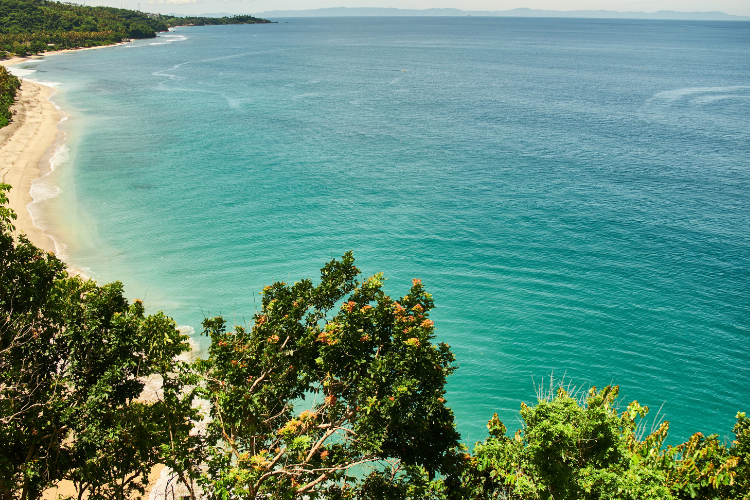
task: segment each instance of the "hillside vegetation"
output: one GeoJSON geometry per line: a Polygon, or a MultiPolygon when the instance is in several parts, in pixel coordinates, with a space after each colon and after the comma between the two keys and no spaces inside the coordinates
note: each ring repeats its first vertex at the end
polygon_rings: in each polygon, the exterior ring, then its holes
{"type": "Polygon", "coordinates": [[[111,7],[95,7],[41,0],[0,0],[0,57],[11,55],[24,56],[54,50],[99,46],[112,44],[131,39],[151,38],[156,36],[156,32],[165,31],[170,27],[192,25],[241,24],[269,23],[270,21],[249,16],[236,16],[219,18],[181,17],[167,16],[111,7]]]}
{"type": "Polygon", "coordinates": [[[18,78],[9,73],[5,67],[0,66],[0,129],[8,124],[11,118],[11,113],[9,108],[13,105],[17,91],[20,87],[20,82],[18,78]]]}

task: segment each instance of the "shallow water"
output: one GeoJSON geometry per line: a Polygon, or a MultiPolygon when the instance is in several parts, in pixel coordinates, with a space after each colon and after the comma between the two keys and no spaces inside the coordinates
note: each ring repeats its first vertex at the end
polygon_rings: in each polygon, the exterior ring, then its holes
{"type": "Polygon", "coordinates": [[[315,276],[322,263],[351,249],[364,273],[386,272],[389,294],[402,295],[417,276],[434,295],[438,340],[450,343],[460,367],[449,384],[449,400],[466,443],[486,437],[486,421],[495,412],[514,430],[520,401],[533,402],[535,385],[552,373],[581,386],[620,383],[624,402],[637,398],[672,421],[672,443],[694,432],[729,434],[737,410],[750,411],[750,121],[750,23],[496,18],[315,18],[268,25],[181,28],[165,36],[118,47],[53,56],[24,66],[32,79],[59,82],[56,101],[71,117],[65,124],[67,157],[48,178],[61,192],[45,204],[43,221],[65,246],[65,258],[100,281],[122,280],[130,295],[198,330],[203,317],[220,313],[237,324],[251,320],[263,285],[315,276]]]}

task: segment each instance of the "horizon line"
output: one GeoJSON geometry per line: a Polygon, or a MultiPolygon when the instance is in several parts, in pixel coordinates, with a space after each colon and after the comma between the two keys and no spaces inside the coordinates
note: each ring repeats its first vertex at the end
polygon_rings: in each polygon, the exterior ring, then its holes
{"type": "MultiPolygon", "coordinates": [[[[521,13],[535,14],[531,17],[573,17],[577,14],[588,14],[587,17],[598,18],[606,18],[610,16],[621,17],[631,15],[639,16],[638,18],[647,19],[653,16],[660,20],[668,20],[670,16],[678,16],[673,20],[702,20],[701,17],[707,17],[714,18],[704,20],[725,20],[750,21],[750,17],[726,13],[721,11],[689,11],[659,10],[654,12],[638,11],[621,11],[601,9],[569,10],[536,9],[521,7],[512,9],[487,11],[465,10],[457,8],[439,8],[435,7],[423,9],[407,9],[395,7],[325,7],[314,9],[304,9],[268,10],[256,13],[252,15],[273,14],[280,17],[284,16],[295,17],[288,14],[317,13],[335,11],[360,12],[365,11],[376,12],[390,12],[397,15],[405,15],[395,13],[420,13],[429,15],[433,13],[459,13],[463,16],[504,17],[523,17],[516,14],[521,13]],[[595,14],[604,15],[604,17],[599,17],[595,14]]],[[[302,15],[298,17],[308,17],[302,15]]]]}

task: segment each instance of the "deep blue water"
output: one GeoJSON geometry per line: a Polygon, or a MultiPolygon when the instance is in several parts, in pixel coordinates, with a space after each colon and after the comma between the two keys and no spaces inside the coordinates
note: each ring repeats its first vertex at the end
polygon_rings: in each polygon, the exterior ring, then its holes
{"type": "Polygon", "coordinates": [[[60,84],[55,100],[71,117],[61,126],[68,135],[55,172],[43,182],[56,184],[62,192],[43,206],[44,222],[65,246],[64,258],[100,281],[122,280],[130,295],[198,330],[202,317],[222,313],[237,324],[251,320],[263,285],[314,276],[325,261],[352,249],[364,274],[384,271],[391,295],[403,295],[417,276],[435,296],[438,340],[450,343],[460,368],[449,383],[449,400],[466,443],[486,437],[486,421],[495,412],[515,431],[520,401],[534,402],[535,386],[552,373],[580,386],[620,384],[624,404],[635,398],[672,422],[671,443],[698,431],[729,435],[736,411],[750,408],[750,23],[496,18],[291,18],[274,25],[181,28],[167,36],[118,47],[51,57],[22,67],[37,70],[28,77],[60,84]]]}

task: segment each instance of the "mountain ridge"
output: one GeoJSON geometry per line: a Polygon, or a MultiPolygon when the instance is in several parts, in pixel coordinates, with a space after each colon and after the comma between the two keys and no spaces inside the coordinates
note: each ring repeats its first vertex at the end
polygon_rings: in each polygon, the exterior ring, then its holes
{"type": "Polygon", "coordinates": [[[329,8],[302,10],[283,10],[265,11],[254,15],[264,17],[326,17],[375,16],[471,16],[494,17],[553,17],[576,18],[625,19],[684,20],[750,21],[750,16],[739,16],[716,11],[712,12],[680,12],[668,10],[662,10],[652,13],[631,11],[625,12],[602,10],[584,10],[568,11],[542,10],[526,8],[519,8],[501,11],[469,11],[453,8],[407,9],[379,7],[375,8],[361,7],[335,7],[329,8]]]}

